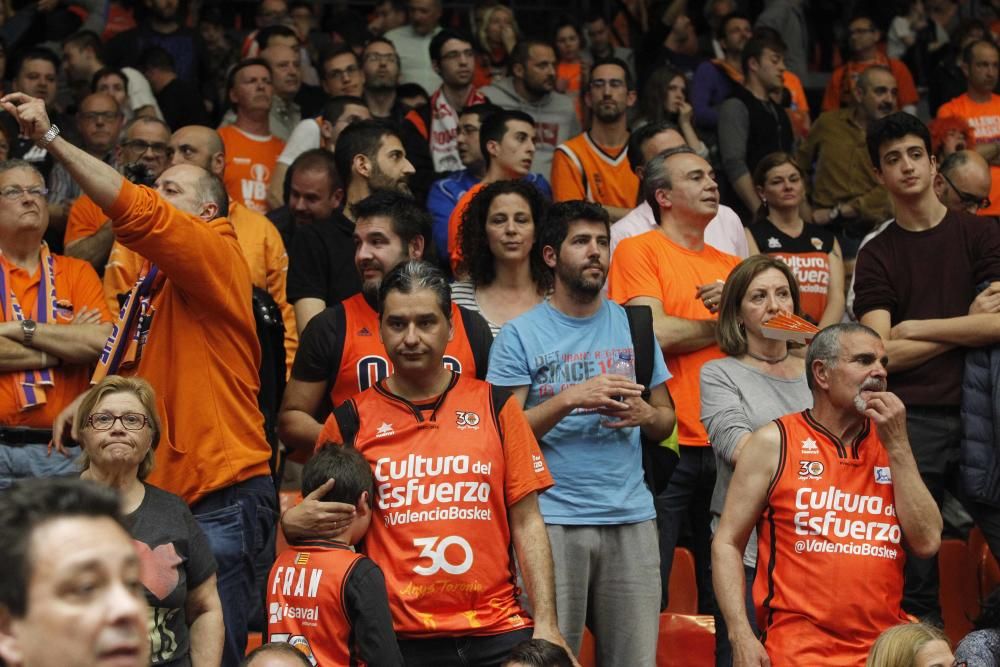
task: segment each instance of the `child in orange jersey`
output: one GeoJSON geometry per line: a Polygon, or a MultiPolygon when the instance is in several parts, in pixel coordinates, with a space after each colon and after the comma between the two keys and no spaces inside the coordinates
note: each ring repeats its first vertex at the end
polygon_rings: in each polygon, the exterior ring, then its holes
{"type": "Polygon", "coordinates": [[[286,641],[308,656],[317,665],[366,664],[391,667],[404,664],[393,630],[383,574],[375,563],[350,547],[364,538],[372,516],[373,476],[367,461],[353,447],[333,447],[322,448],[306,465],[303,472],[302,496],[319,495],[321,501],[349,503],[355,506],[355,511],[336,538],[326,539],[308,537],[292,543],[277,558],[269,576],[267,600],[269,641],[286,641]]]}

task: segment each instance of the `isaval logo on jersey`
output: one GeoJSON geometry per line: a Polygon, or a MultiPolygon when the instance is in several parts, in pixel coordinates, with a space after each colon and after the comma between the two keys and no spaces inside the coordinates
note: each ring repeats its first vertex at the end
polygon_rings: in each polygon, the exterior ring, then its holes
{"type": "Polygon", "coordinates": [[[478,426],[480,422],[480,418],[477,413],[473,412],[456,411],[456,423],[459,430],[478,430],[478,426]]]}
{"type": "Polygon", "coordinates": [[[889,485],[893,484],[892,483],[890,467],[874,466],[873,473],[874,471],[874,480],[876,484],[889,485]]]}
{"type": "Polygon", "coordinates": [[[825,467],[823,463],[819,461],[799,461],[799,480],[813,479],[816,480],[821,479],[822,475],[825,470],[825,467]]]}

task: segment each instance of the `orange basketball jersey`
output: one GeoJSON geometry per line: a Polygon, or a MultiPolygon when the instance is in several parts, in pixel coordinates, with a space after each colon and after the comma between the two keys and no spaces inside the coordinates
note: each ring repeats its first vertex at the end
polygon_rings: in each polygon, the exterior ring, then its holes
{"type": "Polygon", "coordinates": [[[768,503],[758,524],[759,554],[753,594],[762,641],[775,667],[788,665],[863,666],[872,645],[883,630],[908,620],[901,608],[904,560],[901,529],[895,513],[893,488],[887,453],[869,420],[853,442],[843,442],[813,419],[809,410],[776,420],[781,436],[779,466],[769,490],[768,503]]]}
{"type": "Polygon", "coordinates": [[[238,202],[255,211],[267,213],[269,209],[267,202],[267,188],[278,158],[284,147],[284,142],[272,135],[262,136],[252,135],[230,125],[219,128],[218,133],[224,144],[226,161],[223,180],[229,198],[238,202]]]}

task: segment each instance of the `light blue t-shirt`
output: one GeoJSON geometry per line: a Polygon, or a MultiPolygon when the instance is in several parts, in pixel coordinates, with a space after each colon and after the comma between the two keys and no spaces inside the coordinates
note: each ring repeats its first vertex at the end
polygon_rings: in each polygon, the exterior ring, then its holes
{"type": "MultiPolygon", "coordinates": [[[[600,425],[606,418],[596,412],[576,409],[542,437],[540,445],[556,485],[538,497],[545,523],[569,525],[602,525],[635,523],[655,518],[652,496],[644,482],[639,428],[613,429],[600,425]]],[[[546,301],[504,325],[492,346],[487,380],[495,385],[509,387],[530,385],[525,410],[533,408],[565,388],[606,372],[615,354],[627,351],[634,354],[626,313],[622,307],[604,299],[597,314],[587,318],[574,318],[559,312],[546,301]]],[[[651,386],[663,384],[669,377],[660,348],[653,340],[654,359],[651,386]]]]}

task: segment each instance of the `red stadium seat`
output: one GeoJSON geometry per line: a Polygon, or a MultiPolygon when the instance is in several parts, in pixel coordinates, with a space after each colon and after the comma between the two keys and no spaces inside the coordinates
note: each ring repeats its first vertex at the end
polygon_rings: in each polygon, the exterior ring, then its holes
{"type": "Polygon", "coordinates": [[[676,548],[669,583],[669,602],[666,611],[671,613],[693,615],[698,613],[698,595],[694,559],[692,552],[685,548],[676,548]]]}
{"type": "Polygon", "coordinates": [[[578,661],[582,667],[597,667],[596,652],[596,647],[594,638],[589,629],[585,627],[583,637],[581,644],[581,649],[578,657],[578,661]]]}
{"type": "Polygon", "coordinates": [[[969,538],[969,549],[975,561],[977,569],[980,602],[984,601],[1000,584],[1000,565],[990,549],[980,529],[976,527],[971,532],[969,538]]]}
{"type": "Polygon", "coordinates": [[[977,616],[979,611],[978,598],[979,588],[977,578],[977,569],[974,557],[965,542],[957,539],[944,539],[939,552],[939,565],[940,583],[939,596],[946,633],[955,645],[973,628],[971,620],[977,616]]]}
{"type": "Polygon", "coordinates": [[[657,667],[688,667],[692,665],[713,665],[715,660],[715,622],[713,616],[699,615],[687,615],[665,612],[660,615],[660,629],[657,654],[657,667]]]}
{"type": "Polygon", "coordinates": [[[262,633],[256,632],[250,632],[248,636],[246,648],[246,654],[248,654],[257,648],[262,645],[263,638],[262,637],[262,633]]]}

